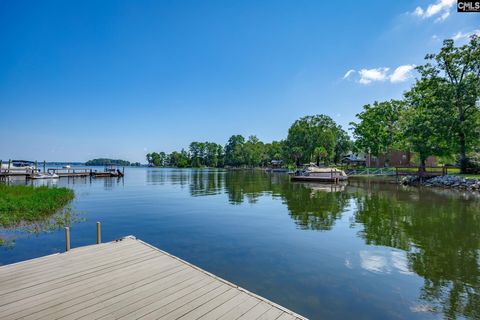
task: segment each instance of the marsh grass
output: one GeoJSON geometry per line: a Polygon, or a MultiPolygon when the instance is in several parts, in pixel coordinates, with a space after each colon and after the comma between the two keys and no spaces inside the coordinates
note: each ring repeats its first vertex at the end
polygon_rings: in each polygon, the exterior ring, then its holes
{"type": "Polygon", "coordinates": [[[12,186],[0,184],[0,226],[4,228],[20,227],[40,221],[50,220],[51,217],[66,207],[74,197],[74,192],[67,188],[48,187],[44,186],[37,187],[20,185],[18,186],[12,186]]]}

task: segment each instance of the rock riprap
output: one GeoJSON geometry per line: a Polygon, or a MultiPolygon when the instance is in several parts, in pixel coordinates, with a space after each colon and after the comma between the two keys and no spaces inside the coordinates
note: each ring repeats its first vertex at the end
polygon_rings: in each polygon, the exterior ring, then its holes
{"type": "Polygon", "coordinates": [[[407,176],[402,179],[401,182],[404,185],[419,185],[433,187],[454,188],[470,190],[475,191],[480,191],[480,179],[472,178],[465,178],[460,176],[454,175],[447,175],[443,176],[439,176],[427,179],[421,179],[417,176],[407,176]]]}

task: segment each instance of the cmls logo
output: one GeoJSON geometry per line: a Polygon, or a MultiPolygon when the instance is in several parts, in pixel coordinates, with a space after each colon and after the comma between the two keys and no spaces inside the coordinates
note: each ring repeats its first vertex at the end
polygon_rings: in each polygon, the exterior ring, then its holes
{"type": "Polygon", "coordinates": [[[457,0],[457,12],[480,12],[480,0],[469,1],[465,1],[457,0]]]}

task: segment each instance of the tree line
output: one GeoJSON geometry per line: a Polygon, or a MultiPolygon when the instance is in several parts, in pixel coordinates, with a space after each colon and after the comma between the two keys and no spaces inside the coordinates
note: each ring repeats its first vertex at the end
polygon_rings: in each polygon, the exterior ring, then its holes
{"type": "Polygon", "coordinates": [[[351,142],[347,133],[329,117],[325,115],[305,116],[297,121],[290,127],[287,139],[268,143],[263,142],[253,134],[246,139],[241,135],[232,135],[225,146],[212,142],[194,142],[190,143],[188,150],[175,151],[169,154],[162,152],[147,153],[146,158],[150,165],[159,166],[184,167],[264,167],[269,165],[272,160],[282,160],[286,164],[298,165],[312,161],[326,163],[339,162],[342,155],[349,151],[351,147],[351,142]]]}
{"type": "Polygon", "coordinates": [[[130,166],[131,164],[129,161],[118,159],[98,158],[96,159],[89,160],[84,164],[87,166],[105,166],[109,165],[120,166],[130,166]]]}
{"type": "Polygon", "coordinates": [[[222,167],[226,166],[245,167],[267,166],[272,160],[283,160],[285,164],[297,165],[310,162],[329,164],[341,162],[343,156],[351,152],[367,152],[376,157],[393,149],[413,152],[418,155],[420,164],[424,167],[428,156],[438,156],[451,159],[458,163],[463,173],[476,164],[474,159],[479,158],[480,132],[480,37],[472,35],[468,44],[456,47],[451,39],[446,39],[438,53],[425,55],[426,64],[416,67],[419,76],[410,89],[405,92],[402,99],[376,102],[364,106],[362,111],[356,115],[359,121],[350,123],[354,140],[330,117],[322,114],[302,117],[292,124],[285,139],[268,143],[262,142],[254,134],[246,139],[241,135],[232,135],[224,146],[213,142],[192,142],[187,150],[175,151],[169,154],[162,152],[147,153],[147,160],[150,165],[184,167],[222,167]]]}

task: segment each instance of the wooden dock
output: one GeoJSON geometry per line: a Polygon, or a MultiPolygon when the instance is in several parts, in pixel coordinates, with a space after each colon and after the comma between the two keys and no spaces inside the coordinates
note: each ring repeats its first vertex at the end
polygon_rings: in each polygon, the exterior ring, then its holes
{"type": "Polygon", "coordinates": [[[268,300],[239,287],[146,243],[129,236],[118,241],[76,248],[69,251],[0,267],[0,319],[149,319],[240,319],[287,320],[304,318],[268,300]]]}

